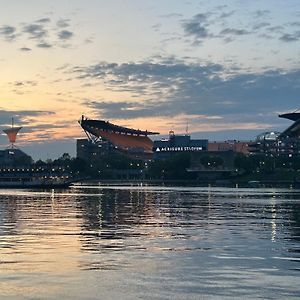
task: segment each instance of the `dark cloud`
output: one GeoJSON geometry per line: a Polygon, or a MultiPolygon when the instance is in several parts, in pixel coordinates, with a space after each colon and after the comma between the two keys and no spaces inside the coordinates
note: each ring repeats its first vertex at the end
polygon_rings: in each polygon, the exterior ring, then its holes
{"type": "Polygon", "coordinates": [[[12,118],[14,118],[15,123],[22,126],[29,125],[30,125],[31,121],[30,118],[45,115],[51,115],[56,113],[50,111],[26,110],[18,110],[20,111],[14,110],[6,110],[0,109],[0,125],[1,127],[5,127],[10,126],[11,122],[12,122],[12,118]]]}
{"type": "Polygon", "coordinates": [[[37,19],[36,23],[47,23],[51,22],[51,19],[49,18],[42,18],[38,20],[37,19]]]}
{"type": "Polygon", "coordinates": [[[32,50],[32,42],[34,42],[35,46],[39,48],[49,49],[55,46],[66,47],[66,44],[61,42],[69,40],[74,36],[74,32],[64,29],[70,26],[70,19],[60,19],[56,22],[55,26],[51,26],[52,21],[49,17],[45,17],[37,20],[31,23],[22,23],[19,27],[15,27],[10,25],[4,25],[0,27],[0,37],[2,36],[6,41],[10,42],[15,41],[17,37],[27,38],[30,45],[30,47],[23,47],[19,48],[20,51],[27,52],[32,50]]]}
{"type": "Polygon", "coordinates": [[[47,36],[48,34],[47,30],[45,29],[43,25],[39,24],[32,23],[34,24],[28,24],[24,25],[23,30],[23,32],[27,33],[31,39],[41,39],[47,36]]]}
{"type": "Polygon", "coordinates": [[[10,42],[11,41],[15,40],[16,36],[17,36],[16,33],[16,28],[12,26],[6,25],[0,27],[0,36],[3,36],[5,40],[10,42]]]}
{"type": "Polygon", "coordinates": [[[169,62],[161,63],[151,63],[147,62],[138,64],[132,63],[117,64],[115,63],[101,63],[87,67],[75,67],[72,71],[80,79],[102,79],[106,84],[107,88],[113,89],[117,89],[121,91],[130,91],[138,93],[142,92],[151,94],[162,89],[171,90],[173,89],[173,85],[178,85],[177,81],[190,78],[201,78],[198,80],[206,80],[206,77],[214,75],[222,70],[222,66],[217,64],[199,65],[187,65],[183,63],[178,63],[177,61],[170,58],[169,62]]]}
{"type": "Polygon", "coordinates": [[[86,38],[84,41],[85,44],[88,44],[93,43],[93,38],[86,38]]]}
{"type": "Polygon", "coordinates": [[[220,33],[220,35],[233,35],[238,36],[251,34],[249,33],[252,33],[243,29],[227,28],[225,29],[223,29],[220,33]]]}
{"type": "Polygon", "coordinates": [[[42,43],[38,43],[36,46],[40,48],[49,49],[47,48],[52,48],[52,45],[50,43],[44,42],[40,42],[42,43]]]}
{"type": "Polygon", "coordinates": [[[259,22],[261,23],[254,24],[252,28],[254,29],[252,30],[258,30],[264,28],[271,25],[269,24],[271,23],[265,22],[259,22]]]}
{"type": "Polygon", "coordinates": [[[271,12],[268,10],[256,10],[254,13],[254,17],[257,18],[264,18],[268,16],[271,12]]]}
{"type": "Polygon", "coordinates": [[[215,11],[220,11],[228,8],[228,5],[219,5],[215,7],[215,11]]]}
{"type": "Polygon", "coordinates": [[[256,124],[274,125],[278,122],[276,116],[277,112],[287,111],[299,105],[300,85],[300,69],[288,72],[279,70],[257,73],[247,73],[243,74],[242,70],[237,70],[229,76],[224,76],[227,70],[220,65],[214,64],[203,65],[178,63],[174,60],[174,64],[144,63],[136,64],[132,63],[128,64],[101,63],[86,67],[76,67],[71,71],[81,80],[100,80],[104,82],[107,90],[122,92],[128,91],[136,95],[140,102],[128,101],[113,102],[109,101],[89,101],[85,104],[97,110],[99,115],[106,118],[125,118],[163,116],[167,118],[181,114],[199,116],[199,121],[206,115],[205,122],[211,122],[212,126],[219,124],[245,124],[249,123],[256,124]],[[218,116],[218,118],[209,118],[209,116],[218,116]]]}
{"type": "Polygon", "coordinates": [[[283,34],[279,39],[284,42],[295,42],[300,40],[300,31],[298,31],[292,34],[283,34]]]}
{"type": "Polygon", "coordinates": [[[184,30],[185,35],[193,39],[193,45],[198,45],[202,43],[205,39],[212,38],[220,38],[227,42],[233,41],[236,37],[251,34],[252,32],[242,28],[238,28],[230,27],[228,23],[228,18],[230,22],[230,18],[236,11],[224,11],[216,9],[204,14],[202,13],[193,16],[190,20],[186,20],[182,22],[182,26],[184,30]],[[222,28],[219,33],[215,32],[218,27],[222,28]],[[215,26],[211,27],[212,23],[215,26]]]}
{"type": "Polygon", "coordinates": [[[275,26],[269,27],[268,26],[267,31],[274,33],[278,33],[283,32],[281,31],[285,28],[282,26],[279,25],[275,26]]]}
{"type": "MultiPolygon", "coordinates": [[[[226,43],[234,41],[241,36],[250,35],[261,38],[279,40],[283,42],[294,42],[299,40],[300,31],[290,32],[292,28],[298,27],[300,26],[300,22],[296,20],[288,22],[289,23],[276,24],[271,17],[271,12],[268,10],[258,10],[249,13],[250,18],[250,24],[248,18],[239,21],[239,28],[236,27],[236,21],[231,18],[237,11],[230,11],[227,6],[220,8],[214,8],[207,12],[197,14],[189,19],[180,21],[184,32],[184,36],[192,39],[192,45],[195,46],[201,45],[206,39],[221,39],[226,43]]],[[[190,43],[191,39],[184,39],[190,43]]]]}
{"type": "Polygon", "coordinates": [[[198,42],[210,36],[208,29],[208,22],[207,15],[203,14],[196,14],[191,20],[187,20],[183,22],[182,26],[186,35],[191,36],[198,42]]]}
{"type": "Polygon", "coordinates": [[[15,87],[26,86],[36,86],[37,84],[37,82],[36,81],[32,81],[26,80],[28,81],[16,81],[11,84],[15,86],[15,87]]]}
{"type": "Polygon", "coordinates": [[[159,16],[162,18],[178,18],[184,16],[182,14],[178,13],[172,13],[163,15],[159,16]]]}
{"type": "Polygon", "coordinates": [[[61,40],[68,40],[73,36],[73,32],[67,30],[63,30],[59,32],[58,33],[58,38],[61,40]]]}
{"type": "Polygon", "coordinates": [[[61,19],[59,20],[58,20],[56,24],[57,26],[57,27],[61,28],[65,28],[70,26],[69,21],[70,23],[70,19],[61,19]]]}
{"type": "Polygon", "coordinates": [[[152,29],[154,29],[154,31],[159,31],[159,30],[162,26],[162,24],[160,23],[158,24],[156,24],[152,26],[152,29]]]}
{"type": "Polygon", "coordinates": [[[292,23],[288,23],[288,25],[298,27],[300,27],[300,22],[290,22],[292,23]]]}
{"type": "Polygon", "coordinates": [[[27,52],[32,51],[32,49],[27,47],[23,47],[19,49],[20,51],[27,52]]]}

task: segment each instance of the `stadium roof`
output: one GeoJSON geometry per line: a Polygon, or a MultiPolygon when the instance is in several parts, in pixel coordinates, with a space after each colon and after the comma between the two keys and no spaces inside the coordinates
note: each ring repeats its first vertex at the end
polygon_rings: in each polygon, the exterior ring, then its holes
{"type": "Polygon", "coordinates": [[[160,134],[157,132],[145,131],[137,129],[133,129],[113,124],[107,121],[101,120],[92,120],[88,119],[83,116],[82,115],[82,119],[79,122],[83,129],[89,131],[89,128],[95,128],[103,130],[132,135],[144,136],[160,134]]]}
{"type": "Polygon", "coordinates": [[[281,133],[280,137],[300,137],[300,112],[294,112],[290,113],[287,113],[279,115],[280,118],[285,118],[290,120],[295,121],[294,123],[281,133]]]}
{"type": "Polygon", "coordinates": [[[294,121],[296,121],[300,119],[300,112],[294,112],[292,113],[287,113],[279,115],[280,118],[284,118],[294,121]]]}

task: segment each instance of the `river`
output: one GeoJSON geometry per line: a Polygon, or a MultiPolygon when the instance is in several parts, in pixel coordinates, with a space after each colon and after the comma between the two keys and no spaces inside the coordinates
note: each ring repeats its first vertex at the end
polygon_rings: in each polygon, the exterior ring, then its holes
{"type": "Polygon", "coordinates": [[[257,189],[194,187],[174,187],[134,185],[124,186],[79,185],[65,190],[0,190],[0,299],[193,299],[300,299],[300,190],[284,189],[257,189]]]}

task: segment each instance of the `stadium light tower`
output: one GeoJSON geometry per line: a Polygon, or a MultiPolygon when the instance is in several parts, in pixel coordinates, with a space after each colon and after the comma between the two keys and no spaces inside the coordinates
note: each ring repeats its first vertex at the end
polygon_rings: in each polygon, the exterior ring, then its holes
{"type": "Polygon", "coordinates": [[[16,138],[18,133],[22,128],[23,127],[14,127],[14,120],[12,117],[12,124],[11,128],[9,128],[2,131],[5,133],[6,133],[10,143],[11,143],[11,148],[14,148],[14,143],[16,142],[16,138]]]}

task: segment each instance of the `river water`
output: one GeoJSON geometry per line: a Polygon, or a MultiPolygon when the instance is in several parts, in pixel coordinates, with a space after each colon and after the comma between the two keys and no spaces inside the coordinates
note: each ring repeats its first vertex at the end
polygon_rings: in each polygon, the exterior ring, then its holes
{"type": "Polygon", "coordinates": [[[78,186],[64,190],[33,191],[19,190],[0,190],[0,299],[279,299],[300,299],[300,190],[280,189],[258,189],[138,186],[78,186]]]}

